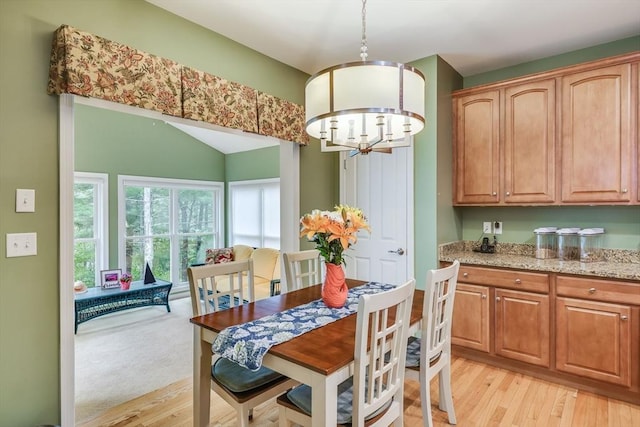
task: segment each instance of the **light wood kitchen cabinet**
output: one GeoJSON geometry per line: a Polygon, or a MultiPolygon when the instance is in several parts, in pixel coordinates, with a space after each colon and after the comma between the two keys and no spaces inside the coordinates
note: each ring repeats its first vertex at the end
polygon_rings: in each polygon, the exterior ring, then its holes
{"type": "Polygon", "coordinates": [[[555,199],[555,79],[548,79],[542,81],[513,86],[498,90],[490,90],[457,98],[455,104],[456,129],[455,134],[456,157],[455,162],[456,204],[512,204],[553,203],[555,199]]]}
{"type": "Polygon", "coordinates": [[[499,102],[500,98],[498,90],[491,90],[483,93],[460,97],[454,101],[455,119],[455,146],[454,174],[456,179],[455,184],[455,202],[459,204],[494,204],[499,202],[499,153],[500,113],[499,102]]]}
{"type": "Polygon", "coordinates": [[[638,134],[640,90],[633,90],[640,87],[639,52],[627,54],[453,92],[454,205],[463,206],[635,204],[640,204],[640,162],[638,134]]]}
{"type": "Polygon", "coordinates": [[[503,200],[505,204],[553,203],[556,199],[555,153],[556,149],[556,128],[555,123],[556,115],[555,78],[505,88],[504,150],[503,200]]]}
{"type": "Polygon", "coordinates": [[[632,176],[634,154],[632,136],[630,103],[631,91],[631,64],[623,64],[563,76],[562,82],[562,202],[631,202],[632,176]]]}
{"type": "Polygon", "coordinates": [[[558,370],[598,380],[620,385],[631,386],[630,362],[631,354],[630,307],[622,305],[589,301],[558,297],[556,303],[556,366],[558,370]]]}
{"type": "Polygon", "coordinates": [[[485,286],[472,285],[463,283],[458,283],[456,289],[456,293],[454,301],[454,310],[452,324],[452,343],[488,353],[490,351],[489,330],[490,326],[489,309],[489,288],[485,286]]]}
{"type": "Polygon", "coordinates": [[[452,344],[542,366],[549,366],[549,319],[548,274],[525,272],[463,265],[459,271],[452,324],[452,344]],[[495,343],[495,352],[491,347],[492,336],[495,343]],[[495,295],[494,302],[491,295],[495,295]]]}
{"type": "Polygon", "coordinates": [[[615,281],[563,276],[558,276],[557,281],[556,320],[556,366],[558,370],[605,382],[629,387],[640,366],[639,344],[640,334],[637,317],[638,309],[633,307],[640,304],[640,284],[615,281]]]}
{"type": "Polygon", "coordinates": [[[558,380],[566,384],[640,405],[640,282],[551,272],[536,272],[462,264],[459,271],[452,324],[452,350],[457,355],[552,381],[558,380]]]}
{"type": "Polygon", "coordinates": [[[549,323],[549,296],[526,292],[499,289],[495,290],[495,353],[501,356],[537,365],[548,367],[550,350],[549,323]]]}

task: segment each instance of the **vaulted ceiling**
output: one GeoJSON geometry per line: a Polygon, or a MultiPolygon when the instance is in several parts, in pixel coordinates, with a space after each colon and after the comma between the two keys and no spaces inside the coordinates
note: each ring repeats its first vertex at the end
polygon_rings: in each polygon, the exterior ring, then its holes
{"type": "MultiPolygon", "coordinates": [[[[640,34],[640,0],[369,0],[366,4],[366,34],[370,60],[408,62],[438,54],[464,77],[621,39],[640,34]]],[[[309,74],[340,63],[358,61],[362,34],[362,0],[145,0],[155,5],[309,74]]],[[[224,152],[241,150],[237,135],[213,134],[197,129],[182,129],[224,152]]]]}

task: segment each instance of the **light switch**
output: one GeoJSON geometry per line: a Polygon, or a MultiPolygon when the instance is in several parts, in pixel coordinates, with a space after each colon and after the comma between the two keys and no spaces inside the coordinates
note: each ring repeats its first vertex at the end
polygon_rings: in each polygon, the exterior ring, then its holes
{"type": "Polygon", "coordinates": [[[10,257],[33,256],[37,254],[37,233],[8,233],[6,236],[6,258],[10,257]]]}
{"type": "Polygon", "coordinates": [[[35,189],[16,189],[16,212],[35,212],[35,189]]]}

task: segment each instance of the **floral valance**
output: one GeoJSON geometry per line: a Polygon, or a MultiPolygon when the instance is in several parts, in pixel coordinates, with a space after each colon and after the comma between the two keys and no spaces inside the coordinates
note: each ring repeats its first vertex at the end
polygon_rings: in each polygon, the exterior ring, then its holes
{"type": "Polygon", "coordinates": [[[50,67],[48,93],[53,94],[67,93],[96,98],[162,112],[169,115],[181,117],[182,113],[181,98],[181,67],[176,62],[158,57],[94,35],[80,31],[68,26],[62,26],[55,32],[52,49],[50,67]]]}
{"type": "Polygon", "coordinates": [[[238,83],[181,65],[173,61],[140,51],[63,24],[54,34],[50,65],[48,94],[68,93],[102,99],[156,111],[166,114],[260,134],[303,144],[308,144],[308,136],[304,130],[304,110],[302,106],[274,97],[238,83]]]}
{"type": "Polygon", "coordinates": [[[189,119],[208,122],[216,125],[258,133],[257,104],[256,90],[246,86],[203,72],[187,67],[182,67],[183,117],[189,119]]]}
{"type": "Polygon", "coordinates": [[[258,113],[258,120],[259,134],[297,142],[304,145],[308,144],[309,138],[305,130],[305,112],[302,106],[293,103],[259,91],[257,95],[258,113]]]}

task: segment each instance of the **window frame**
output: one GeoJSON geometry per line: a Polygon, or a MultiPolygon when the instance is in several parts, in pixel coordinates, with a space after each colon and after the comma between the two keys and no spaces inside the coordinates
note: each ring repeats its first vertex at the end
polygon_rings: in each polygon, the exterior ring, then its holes
{"type": "MultiPolygon", "coordinates": [[[[227,239],[228,245],[231,246],[235,244],[233,231],[234,231],[233,223],[234,219],[233,214],[233,189],[237,187],[250,187],[250,186],[263,188],[266,184],[278,184],[278,193],[281,193],[281,182],[280,178],[268,178],[266,179],[261,179],[237,181],[228,182],[228,191],[229,195],[228,199],[227,216],[229,221],[227,239]]],[[[260,229],[260,247],[265,247],[264,222],[264,193],[261,194],[260,229]]],[[[279,231],[278,239],[280,243],[276,249],[281,249],[282,245],[282,231],[280,226],[279,231]]],[[[282,209],[282,201],[280,201],[280,209],[282,209]]]]}
{"type": "Polygon", "coordinates": [[[170,178],[150,177],[126,175],[118,175],[118,266],[126,266],[126,219],[125,186],[150,187],[168,189],[170,193],[170,202],[169,213],[170,217],[169,228],[171,276],[169,280],[173,285],[174,290],[188,287],[188,281],[180,281],[180,274],[175,264],[179,258],[179,246],[176,239],[185,234],[177,233],[178,210],[177,195],[178,190],[209,190],[214,192],[214,200],[218,207],[214,212],[215,221],[214,232],[214,240],[217,234],[217,240],[224,243],[225,229],[225,203],[225,190],[224,182],[170,178]]]}
{"type": "Polygon", "coordinates": [[[94,278],[97,287],[100,283],[100,271],[108,268],[109,258],[109,175],[105,173],[87,172],[74,171],[74,206],[75,204],[75,184],[91,184],[95,185],[94,201],[94,220],[93,224],[94,232],[94,239],[81,238],[76,240],[74,232],[73,241],[74,252],[77,241],[96,241],[95,267],[94,278]]]}

